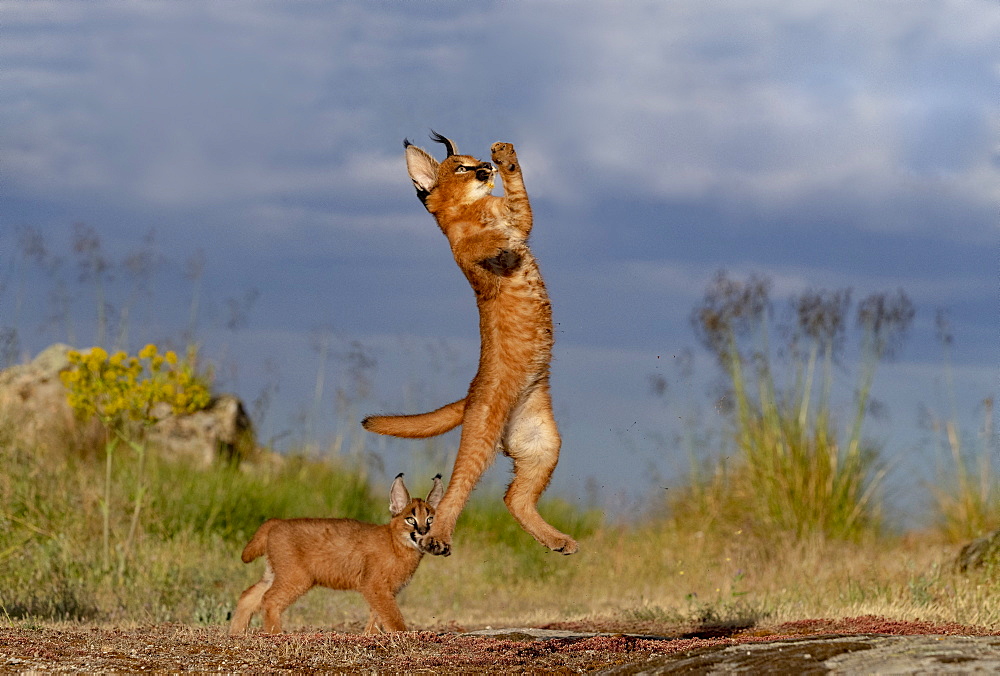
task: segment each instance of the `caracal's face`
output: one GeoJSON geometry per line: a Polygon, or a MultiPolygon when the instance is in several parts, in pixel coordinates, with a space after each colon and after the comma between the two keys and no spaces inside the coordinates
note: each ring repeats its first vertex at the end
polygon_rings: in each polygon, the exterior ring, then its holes
{"type": "Polygon", "coordinates": [[[452,155],[441,162],[438,171],[437,189],[448,193],[450,200],[461,202],[473,202],[491,194],[495,184],[496,169],[492,163],[479,160],[471,156],[461,155],[452,155]]]}
{"type": "Polygon", "coordinates": [[[401,535],[405,545],[422,552],[421,542],[429,531],[434,517],[434,508],[424,500],[414,499],[402,514],[404,526],[401,535]]]}

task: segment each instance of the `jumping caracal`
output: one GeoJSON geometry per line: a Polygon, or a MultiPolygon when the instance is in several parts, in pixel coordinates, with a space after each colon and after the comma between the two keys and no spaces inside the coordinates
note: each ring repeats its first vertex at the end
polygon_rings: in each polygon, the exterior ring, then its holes
{"type": "Polygon", "coordinates": [[[266,567],[262,579],[247,589],[240,597],[230,627],[230,634],[237,635],[245,631],[253,615],[263,606],[264,630],[270,633],[281,633],[281,613],[296,600],[316,585],[338,590],[355,590],[361,593],[370,606],[370,617],[364,633],[376,633],[379,627],[386,631],[406,631],[405,622],[394,597],[411,579],[423,556],[421,541],[426,535],[434,519],[435,509],[443,495],[440,474],[435,477],[427,500],[411,499],[399,473],[390,488],[390,521],[386,524],[376,525],[349,519],[325,518],[269,519],[256,532],[242,552],[242,561],[249,563],[262,555],[266,556],[266,567]]]}
{"type": "Polygon", "coordinates": [[[523,529],[548,548],[567,554],[577,551],[577,541],[546,523],[535,507],[557,464],[561,442],[551,407],[549,377],[553,332],[550,302],[537,263],[526,243],[532,227],[532,213],[515,151],[511,143],[494,143],[491,150],[494,164],[458,154],[454,142],[432,131],[432,139],[445,145],[448,157],[439,163],[429,154],[404,139],[407,168],[420,200],[433,216],[450,243],[454,258],[475,292],[480,318],[481,350],[479,367],[465,398],[426,414],[368,417],[362,423],[369,431],[398,437],[419,438],[435,436],[462,425],[461,437],[453,472],[429,534],[423,538],[422,548],[430,554],[449,555],[455,524],[474,487],[499,450],[514,460],[514,477],[505,496],[505,504],[523,529]],[[491,195],[497,171],[503,180],[504,197],[491,195]]]}

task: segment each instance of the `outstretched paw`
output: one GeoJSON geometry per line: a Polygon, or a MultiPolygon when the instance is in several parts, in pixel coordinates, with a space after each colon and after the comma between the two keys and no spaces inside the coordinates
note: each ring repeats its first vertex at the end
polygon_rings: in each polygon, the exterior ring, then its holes
{"type": "Polygon", "coordinates": [[[445,542],[431,536],[425,536],[421,542],[421,549],[426,553],[441,556],[450,556],[451,552],[451,548],[450,543],[445,542]]]}
{"type": "Polygon", "coordinates": [[[492,145],[492,160],[499,168],[501,172],[510,173],[519,169],[516,153],[512,144],[501,142],[497,142],[492,145]]]}

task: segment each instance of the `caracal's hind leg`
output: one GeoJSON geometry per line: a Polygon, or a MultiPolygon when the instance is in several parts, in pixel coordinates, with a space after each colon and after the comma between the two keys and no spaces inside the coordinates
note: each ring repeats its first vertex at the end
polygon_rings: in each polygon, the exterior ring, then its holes
{"type": "Polygon", "coordinates": [[[305,574],[287,573],[278,577],[267,592],[263,595],[262,604],[264,615],[264,631],[268,633],[282,633],[281,614],[296,600],[312,588],[313,582],[311,578],[305,574]]]}
{"type": "Polygon", "coordinates": [[[504,451],[514,460],[514,477],[506,493],[504,500],[510,512],[523,528],[539,542],[550,549],[566,554],[576,553],[578,546],[577,541],[547,523],[537,511],[537,502],[547,486],[558,461],[561,441],[552,412],[548,382],[543,382],[529,393],[524,400],[512,413],[503,437],[504,451]]]}
{"type": "Polygon", "coordinates": [[[262,579],[241,593],[229,629],[230,635],[238,635],[245,632],[253,616],[260,608],[262,598],[271,586],[274,579],[273,570],[268,562],[262,579]]]}

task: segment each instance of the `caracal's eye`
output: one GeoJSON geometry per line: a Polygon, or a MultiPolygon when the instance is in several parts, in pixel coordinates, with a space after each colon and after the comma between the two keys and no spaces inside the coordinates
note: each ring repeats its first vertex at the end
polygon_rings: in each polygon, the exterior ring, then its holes
{"type": "Polygon", "coordinates": [[[428,516],[426,520],[426,523],[428,526],[433,523],[434,518],[432,517],[434,516],[428,516]]]}
{"type": "Polygon", "coordinates": [[[411,516],[406,518],[405,522],[412,526],[416,526],[417,522],[415,518],[411,516]]]}
{"type": "Polygon", "coordinates": [[[466,173],[468,170],[468,168],[464,166],[460,166],[455,169],[456,173],[466,173]]]}

